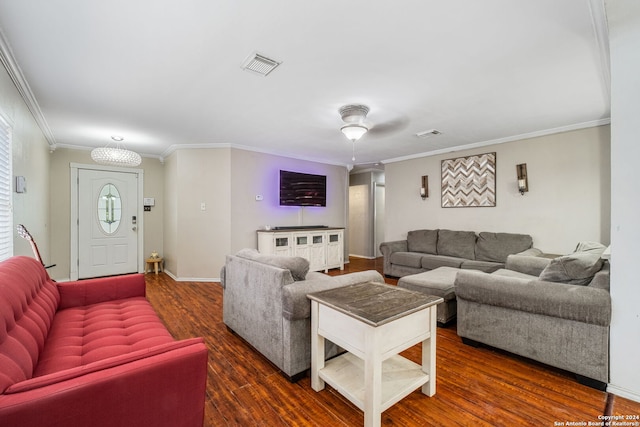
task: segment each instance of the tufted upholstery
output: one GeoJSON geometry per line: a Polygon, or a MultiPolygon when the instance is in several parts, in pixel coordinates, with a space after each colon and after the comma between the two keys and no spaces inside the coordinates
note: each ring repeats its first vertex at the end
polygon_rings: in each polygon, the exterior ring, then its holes
{"type": "Polygon", "coordinates": [[[37,260],[25,257],[16,257],[3,262],[0,272],[0,393],[12,384],[32,377],[39,356],[42,351],[52,323],[60,298],[55,282],[50,281],[46,272],[43,268],[29,268],[30,265],[40,265],[37,260]]]}
{"type": "Polygon", "coordinates": [[[104,359],[174,341],[144,297],[130,299],[92,305],[84,307],[75,307],[62,310],[57,314],[34,375],[39,376],[84,365],[104,359]]]}
{"type": "Polygon", "coordinates": [[[27,257],[14,257],[0,263],[0,425],[41,426],[135,426],[142,425],[165,426],[201,426],[203,422],[207,351],[201,338],[175,341],[145,298],[145,280],[142,274],[59,283],[51,281],[42,265],[35,259],[27,257]]]}

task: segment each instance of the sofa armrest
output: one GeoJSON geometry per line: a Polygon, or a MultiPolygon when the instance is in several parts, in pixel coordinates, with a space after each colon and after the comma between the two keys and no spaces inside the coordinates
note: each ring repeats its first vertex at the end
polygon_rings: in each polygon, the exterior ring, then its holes
{"type": "Polygon", "coordinates": [[[282,287],[282,292],[283,317],[288,320],[296,320],[310,318],[310,302],[306,295],[308,294],[364,282],[375,282],[384,283],[384,278],[375,270],[351,273],[342,275],[317,279],[296,282],[282,287]]]}
{"type": "Polygon", "coordinates": [[[391,263],[390,259],[391,255],[395,252],[408,252],[408,240],[399,240],[395,241],[384,242],[380,244],[379,249],[383,256],[383,270],[384,274],[390,274],[391,270],[391,263]]]}
{"type": "Polygon", "coordinates": [[[582,286],[493,275],[480,272],[462,270],[457,273],[455,282],[457,298],[482,304],[507,308],[537,314],[604,326],[609,326],[611,317],[611,299],[609,293],[605,290],[582,286]]]}
{"type": "Polygon", "coordinates": [[[79,306],[84,306],[97,303],[134,297],[145,296],[146,292],[145,278],[143,274],[129,274],[131,275],[116,276],[68,282],[58,282],[57,284],[60,295],[60,309],[79,306]]]}
{"type": "Polygon", "coordinates": [[[408,251],[408,244],[407,240],[400,240],[394,241],[384,242],[380,244],[380,249],[381,253],[385,256],[389,255],[395,252],[404,252],[408,251]]]}
{"type": "Polygon", "coordinates": [[[506,269],[538,277],[551,261],[551,259],[538,256],[543,253],[536,249],[538,255],[530,249],[528,250],[517,254],[509,255],[507,258],[505,266],[506,269]]]}
{"type": "Polygon", "coordinates": [[[84,374],[74,375],[45,384],[46,379],[40,386],[20,388],[18,383],[11,394],[0,394],[0,425],[40,426],[89,425],[93,427],[112,426],[202,426],[204,411],[204,402],[207,373],[207,350],[201,338],[182,341],[174,347],[149,356],[141,357],[122,363],[91,370],[84,374]]]}
{"type": "Polygon", "coordinates": [[[53,373],[32,378],[13,384],[4,391],[4,394],[12,394],[19,393],[58,383],[92,373],[111,368],[138,360],[149,358],[176,349],[204,342],[202,338],[193,338],[173,342],[104,359],[74,368],[68,369],[53,373]]]}

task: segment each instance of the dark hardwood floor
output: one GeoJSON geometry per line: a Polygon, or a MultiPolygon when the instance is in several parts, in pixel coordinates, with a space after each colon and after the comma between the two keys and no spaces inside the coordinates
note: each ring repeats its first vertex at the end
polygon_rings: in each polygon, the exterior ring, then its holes
{"type": "MultiPolygon", "coordinates": [[[[592,389],[577,383],[571,374],[497,350],[484,347],[474,348],[462,344],[454,324],[437,330],[437,394],[430,398],[416,391],[383,413],[382,426],[557,426],[601,421],[600,417],[606,413],[617,415],[640,415],[640,403],[592,389]]],[[[282,376],[272,364],[238,337],[228,331],[222,321],[223,292],[219,283],[175,282],[165,274],[147,274],[147,296],[176,339],[203,336],[209,350],[208,377],[205,407],[205,426],[362,426],[363,413],[330,387],[318,393],[311,390],[309,376],[293,384],[282,376]]],[[[332,270],[332,275],[370,269],[382,269],[381,261],[352,258],[344,271],[332,270]]],[[[415,346],[401,354],[418,363],[420,359],[420,347],[415,346]]],[[[396,284],[397,280],[387,279],[387,283],[396,284]]]]}

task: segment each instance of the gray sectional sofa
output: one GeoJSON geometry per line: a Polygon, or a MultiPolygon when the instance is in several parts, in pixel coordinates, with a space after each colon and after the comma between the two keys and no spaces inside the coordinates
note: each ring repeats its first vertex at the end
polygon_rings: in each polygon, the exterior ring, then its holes
{"type": "Polygon", "coordinates": [[[580,243],[572,254],[550,259],[538,257],[512,255],[507,258],[506,268],[490,273],[460,270],[456,275],[455,284],[457,299],[457,332],[467,344],[476,345],[482,343],[511,352],[577,374],[578,381],[603,391],[609,378],[609,328],[611,317],[611,300],[609,292],[609,263],[601,258],[605,247],[598,243],[580,243]]]}
{"type": "MultiPolygon", "coordinates": [[[[331,277],[318,272],[309,272],[309,263],[305,258],[282,256],[265,256],[253,249],[243,249],[235,255],[228,255],[221,273],[221,282],[224,290],[223,301],[223,320],[227,327],[242,338],[279,368],[289,380],[294,381],[302,377],[310,367],[311,355],[310,301],[307,294],[358,283],[371,282],[385,283],[381,274],[374,270],[352,273],[331,277]]],[[[334,356],[342,349],[328,343],[326,350],[326,357],[334,356]]]]}
{"type": "Polygon", "coordinates": [[[524,234],[482,232],[478,234],[472,231],[459,231],[440,229],[438,230],[417,230],[409,231],[406,240],[384,242],[379,246],[384,258],[383,273],[388,276],[401,277],[435,269],[442,266],[464,269],[471,269],[489,272],[495,271],[504,267],[508,255],[520,253],[524,255],[539,255],[540,251],[532,248],[532,237],[524,234]]]}

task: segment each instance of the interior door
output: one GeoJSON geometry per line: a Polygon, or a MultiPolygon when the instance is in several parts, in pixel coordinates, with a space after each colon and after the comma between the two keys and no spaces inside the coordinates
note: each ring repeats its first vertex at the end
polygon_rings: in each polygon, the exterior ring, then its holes
{"type": "Polygon", "coordinates": [[[138,246],[138,218],[137,205],[138,195],[137,174],[133,173],[80,169],[78,173],[78,278],[85,278],[107,276],[137,272],[138,246]]]}

